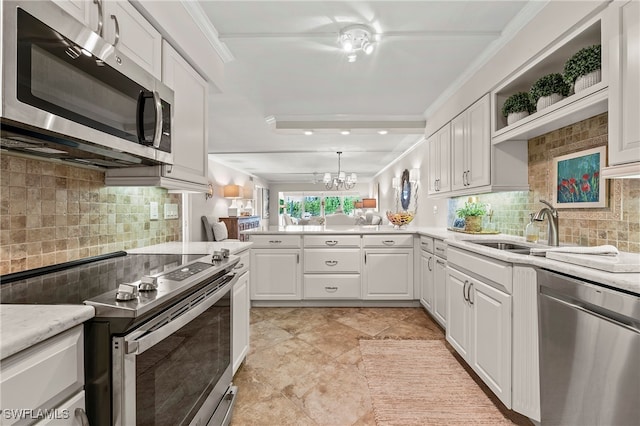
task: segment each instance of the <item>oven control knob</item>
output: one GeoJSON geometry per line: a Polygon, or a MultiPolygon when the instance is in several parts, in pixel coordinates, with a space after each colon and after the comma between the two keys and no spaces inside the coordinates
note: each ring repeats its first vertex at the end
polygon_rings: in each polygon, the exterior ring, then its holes
{"type": "Polygon", "coordinates": [[[138,287],[134,285],[130,284],[120,284],[116,293],[116,301],[126,301],[135,299],[138,295],[138,287]]]}
{"type": "Polygon", "coordinates": [[[158,286],[157,281],[157,277],[149,276],[143,276],[140,283],[138,287],[139,291],[151,291],[156,290],[158,286]]]}

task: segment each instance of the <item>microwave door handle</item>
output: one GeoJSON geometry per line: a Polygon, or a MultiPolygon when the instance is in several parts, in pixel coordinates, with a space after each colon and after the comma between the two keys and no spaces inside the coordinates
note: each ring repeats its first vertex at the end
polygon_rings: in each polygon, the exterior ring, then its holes
{"type": "Polygon", "coordinates": [[[154,91],[153,94],[155,110],[155,130],[154,134],[153,145],[155,148],[159,148],[162,136],[163,121],[162,106],[160,95],[157,91],[154,91]]]}
{"type": "Polygon", "coordinates": [[[141,89],[138,95],[136,114],[136,126],[138,141],[142,144],[146,144],[146,141],[144,137],[144,104],[147,97],[146,94],[149,92],[141,89]]]}

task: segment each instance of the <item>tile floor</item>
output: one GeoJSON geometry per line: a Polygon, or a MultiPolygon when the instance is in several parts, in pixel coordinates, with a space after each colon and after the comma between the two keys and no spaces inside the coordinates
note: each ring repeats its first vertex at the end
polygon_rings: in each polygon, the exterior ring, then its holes
{"type": "MultiPolygon", "coordinates": [[[[422,308],[251,308],[251,350],[246,360],[234,377],[234,383],[240,388],[231,425],[375,425],[373,412],[358,343],[359,338],[444,339],[444,332],[422,308]]],[[[527,419],[508,410],[481,384],[484,390],[491,395],[493,401],[514,424],[530,424],[527,419]]]]}

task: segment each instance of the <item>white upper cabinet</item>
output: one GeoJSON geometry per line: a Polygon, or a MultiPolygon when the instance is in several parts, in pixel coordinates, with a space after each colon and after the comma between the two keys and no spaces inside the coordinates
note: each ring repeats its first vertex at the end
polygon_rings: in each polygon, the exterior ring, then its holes
{"type": "Polygon", "coordinates": [[[624,164],[626,167],[613,168],[603,171],[603,176],[627,174],[635,169],[635,174],[640,174],[640,97],[640,3],[636,1],[616,1],[611,4],[608,10],[606,32],[609,49],[609,152],[609,165],[619,166],[624,164]]]}
{"type": "Polygon", "coordinates": [[[450,164],[451,124],[447,123],[444,127],[430,137],[427,142],[429,147],[429,175],[428,194],[430,195],[450,192],[450,164]]]}
{"type": "Polygon", "coordinates": [[[452,142],[452,162],[451,187],[453,191],[487,185],[491,183],[490,169],[491,157],[490,122],[490,98],[488,93],[451,122],[452,142]]]}
{"type": "Polygon", "coordinates": [[[128,1],[120,0],[53,0],[56,4],[112,44],[127,57],[158,79],[161,79],[161,67],[162,39],[161,35],[128,1]]]}
{"type": "Polygon", "coordinates": [[[163,64],[162,71],[164,83],[174,91],[174,95],[172,147],[174,162],[173,166],[163,166],[163,176],[190,182],[207,186],[208,172],[207,147],[208,131],[207,121],[208,103],[208,84],[165,40],[163,44],[163,64]]]}
{"type": "Polygon", "coordinates": [[[158,31],[127,1],[102,0],[103,7],[104,33],[103,37],[125,55],[158,79],[161,78],[162,37],[158,31]]]}

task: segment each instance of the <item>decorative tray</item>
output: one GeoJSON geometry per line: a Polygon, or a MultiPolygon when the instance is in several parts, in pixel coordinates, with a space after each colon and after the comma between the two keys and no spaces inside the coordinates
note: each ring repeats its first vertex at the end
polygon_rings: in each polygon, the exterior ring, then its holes
{"type": "Polygon", "coordinates": [[[476,232],[472,231],[468,231],[462,228],[456,228],[448,227],[447,230],[463,233],[470,234],[478,234],[491,235],[500,234],[500,231],[483,230],[476,232]]]}

